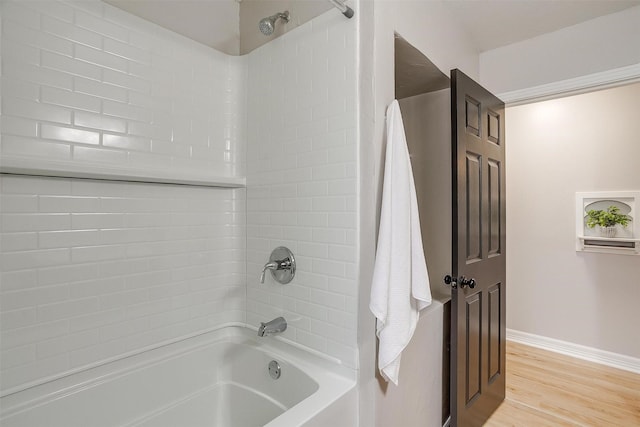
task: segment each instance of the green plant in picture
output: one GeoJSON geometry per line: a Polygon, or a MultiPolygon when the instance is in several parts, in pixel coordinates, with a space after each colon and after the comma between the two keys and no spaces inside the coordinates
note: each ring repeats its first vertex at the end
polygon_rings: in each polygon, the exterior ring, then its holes
{"type": "Polygon", "coordinates": [[[631,220],[630,216],[625,214],[621,214],[619,208],[612,205],[607,208],[607,210],[591,210],[587,211],[587,221],[586,223],[589,228],[593,228],[599,226],[604,228],[609,227],[613,227],[618,224],[626,227],[631,220]]]}

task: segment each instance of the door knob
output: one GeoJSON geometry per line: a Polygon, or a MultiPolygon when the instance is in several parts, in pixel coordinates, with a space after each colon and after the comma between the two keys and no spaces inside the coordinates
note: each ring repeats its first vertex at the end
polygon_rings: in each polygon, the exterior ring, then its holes
{"type": "Polygon", "coordinates": [[[444,278],[444,283],[451,286],[454,289],[458,287],[458,283],[460,286],[460,288],[464,288],[468,286],[471,289],[475,288],[476,283],[475,279],[471,278],[467,279],[465,276],[461,276],[458,278],[453,277],[450,275],[446,275],[444,278]]]}
{"type": "Polygon", "coordinates": [[[459,279],[460,283],[460,287],[463,288],[466,286],[467,286],[472,289],[475,288],[476,282],[474,278],[467,278],[463,276],[462,275],[459,279]]]}
{"type": "Polygon", "coordinates": [[[457,288],[457,278],[453,277],[450,275],[446,275],[443,280],[446,285],[450,285],[453,288],[457,288]]]}

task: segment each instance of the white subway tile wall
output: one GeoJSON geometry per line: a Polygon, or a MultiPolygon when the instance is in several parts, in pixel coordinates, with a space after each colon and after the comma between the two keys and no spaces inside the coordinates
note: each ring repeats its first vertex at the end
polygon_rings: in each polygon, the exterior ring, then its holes
{"type": "Polygon", "coordinates": [[[0,150],[4,164],[10,164],[12,158],[30,158],[34,168],[52,160],[81,165],[90,171],[92,164],[124,170],[187,172],[191,175],[226,177],[245,176],[244,144],[241,132],[244,122],[241,93],[245,78],[245,59],[220,53],[97,0],[71,1],[7,1],[0,2],[2,21],[2,146],[0,150]]]}
{"type": "Polygon", "coordinates": [[[135,183],[107,182],[72,179],[1,175],[0,180],[0,383],[4,391],[119,355],[226,323],[245,321],[245,190],[135,183]]]}
{"type": "Polygon", "coordinates": [[[285,337],[356,366],[357,354],[356,213],[356,24],[337,13],[327,13],[242,58],[228,57],[96,0],[27,2],[1,1],[2,21],[2,159],[29,158],[35,166],[47,160],[67,161],[75,166],[114,165],[138,171],[175,170],[230,177],[247,177],[247,189],[225,189],[4,175],[0,187],[0,370],[2,389],[6,391],[206,328],[238,320],[253,325],[283,314],[290,324],[285,337]],[[258,284],[258,276],[272,249],[283,244],[293,249],[298,263],[297,277],[288,285],[275,284],[268,274],[265,285],[258,284]]]}
{"type": "Polygon", "coordinates": [[[337,13],[326,13],[249,54],[249,83],[247,163],[247,323],[255,325],[281,315],[287,319],[289,326],[284,336],[306,346],[339,359],[348,366],[357,367],[357,321],[356,234],[357,230],[356,137],[356,24],[337,13]],[[259,283],[260,271],[274,248],[281,245],[289,247],[295,255],[298,270],[293,281],[285,285],[277,284],[268,273],[264,285],[259,283]]]}
{"type": "MultiPolygon", "coordinates": [[[[78,368],[221,324],[245,321],[245,211],[245,190],[27,177],[3,175],[0,193],[0,382],[4,392],[78,368]]],[[[161,169],[230,177],[243,176],[245,159],[242,138],[245,68],[246,60],[222,54],[98,1],[1,1],[2,119],[2,160],[9,163],[12,156],[28,158],[35,168],[44,161],[59,160],[91,168],[95,163],[140,171],[161,169]]]]}

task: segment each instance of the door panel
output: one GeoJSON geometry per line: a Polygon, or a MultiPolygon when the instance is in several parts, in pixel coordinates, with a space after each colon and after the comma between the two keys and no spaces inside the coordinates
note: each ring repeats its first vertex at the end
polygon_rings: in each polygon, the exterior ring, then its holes
{"type": "Polygon", "coordinates": [[[466,336],[467,357],[466,366],[468,367],[466,377],[465,385],[466,391],[465,395],[466,397],[465,401],[468,405],[472,400],[480,395],[481,391],[481,338],[482,340],[481,321],[482,314],[481,301],[481,294],[477,293],[470,296],[466,302],[467,338],[466,336]]]}
{"type": "Polygon", "coordinates": [[[465,108],[466,110],[465,115],[466,125],[466,129],[468,133],[480,137],[480,125],[481,121],[480,114],[480,103],[474,99],[470,96],[466,96],[465,103],[465,108]]]}
{"type": "Polygon", "coordinates": [[[459,280],[452,290],[451,341],[451,425],[463,427],[481,426],[502,401],[505,394],[505,275],[505,226],[504,105],[501,101],[458,70],[451,72],[453,215],[452,275],[459,280]],[[473,278],[476,286],[463,286],[462,276],[468,279],[473,278]]]}
{"type": "Polygon", "coordinates": [[[487,111],[488,117],[487,116],[488,129],[487,136],[489,141],[496,144],[500,144],[500,115],[492,110],[488,109],[487,111]]]}
{"type": "Polygon", "coordinates": [[[466,157],[466,177],[467,195],[466,199],[467,211],[466,231],[467,239],[467,261],[472,262],[480,259],[482,250],[481,245],[482,216],[481,195],[481,169],[482,157],[476,154],[467,152],[466,157]]]}
{"type": "Polygon", "coordinates": [[[502,197],[500,189],[501,165],[499,161],[489,159],[488,164],[488,186],[489,212],[488,216],[489,222],[489,242],[488,255],[493,256],[500,253],[501,231],[501,200],[502,197]]]}
{"type": "Polygon", "coordinates": [[[489,318],[488,343],[489,347],[488,356],[488,372],[489,376],[488,381],[492,383],[501,372],[501,360],[500,345],[502,340],[500,324],[501,318],[501,300],[500,283],[499,283],[488,289],[488,312],[489,318]]]}

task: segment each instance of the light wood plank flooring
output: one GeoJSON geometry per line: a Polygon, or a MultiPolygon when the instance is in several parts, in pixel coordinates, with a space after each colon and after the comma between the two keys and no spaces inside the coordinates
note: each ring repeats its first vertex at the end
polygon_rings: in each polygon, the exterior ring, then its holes
{"type": "Polygon", "coordinates": [[[598,427],[621,426],[640,426],[640,375],[621,370],[512,342],[507,342],[507,356],[506,399],[484,426],[493,427],[526,427],[591,426],[598,427]]]}

